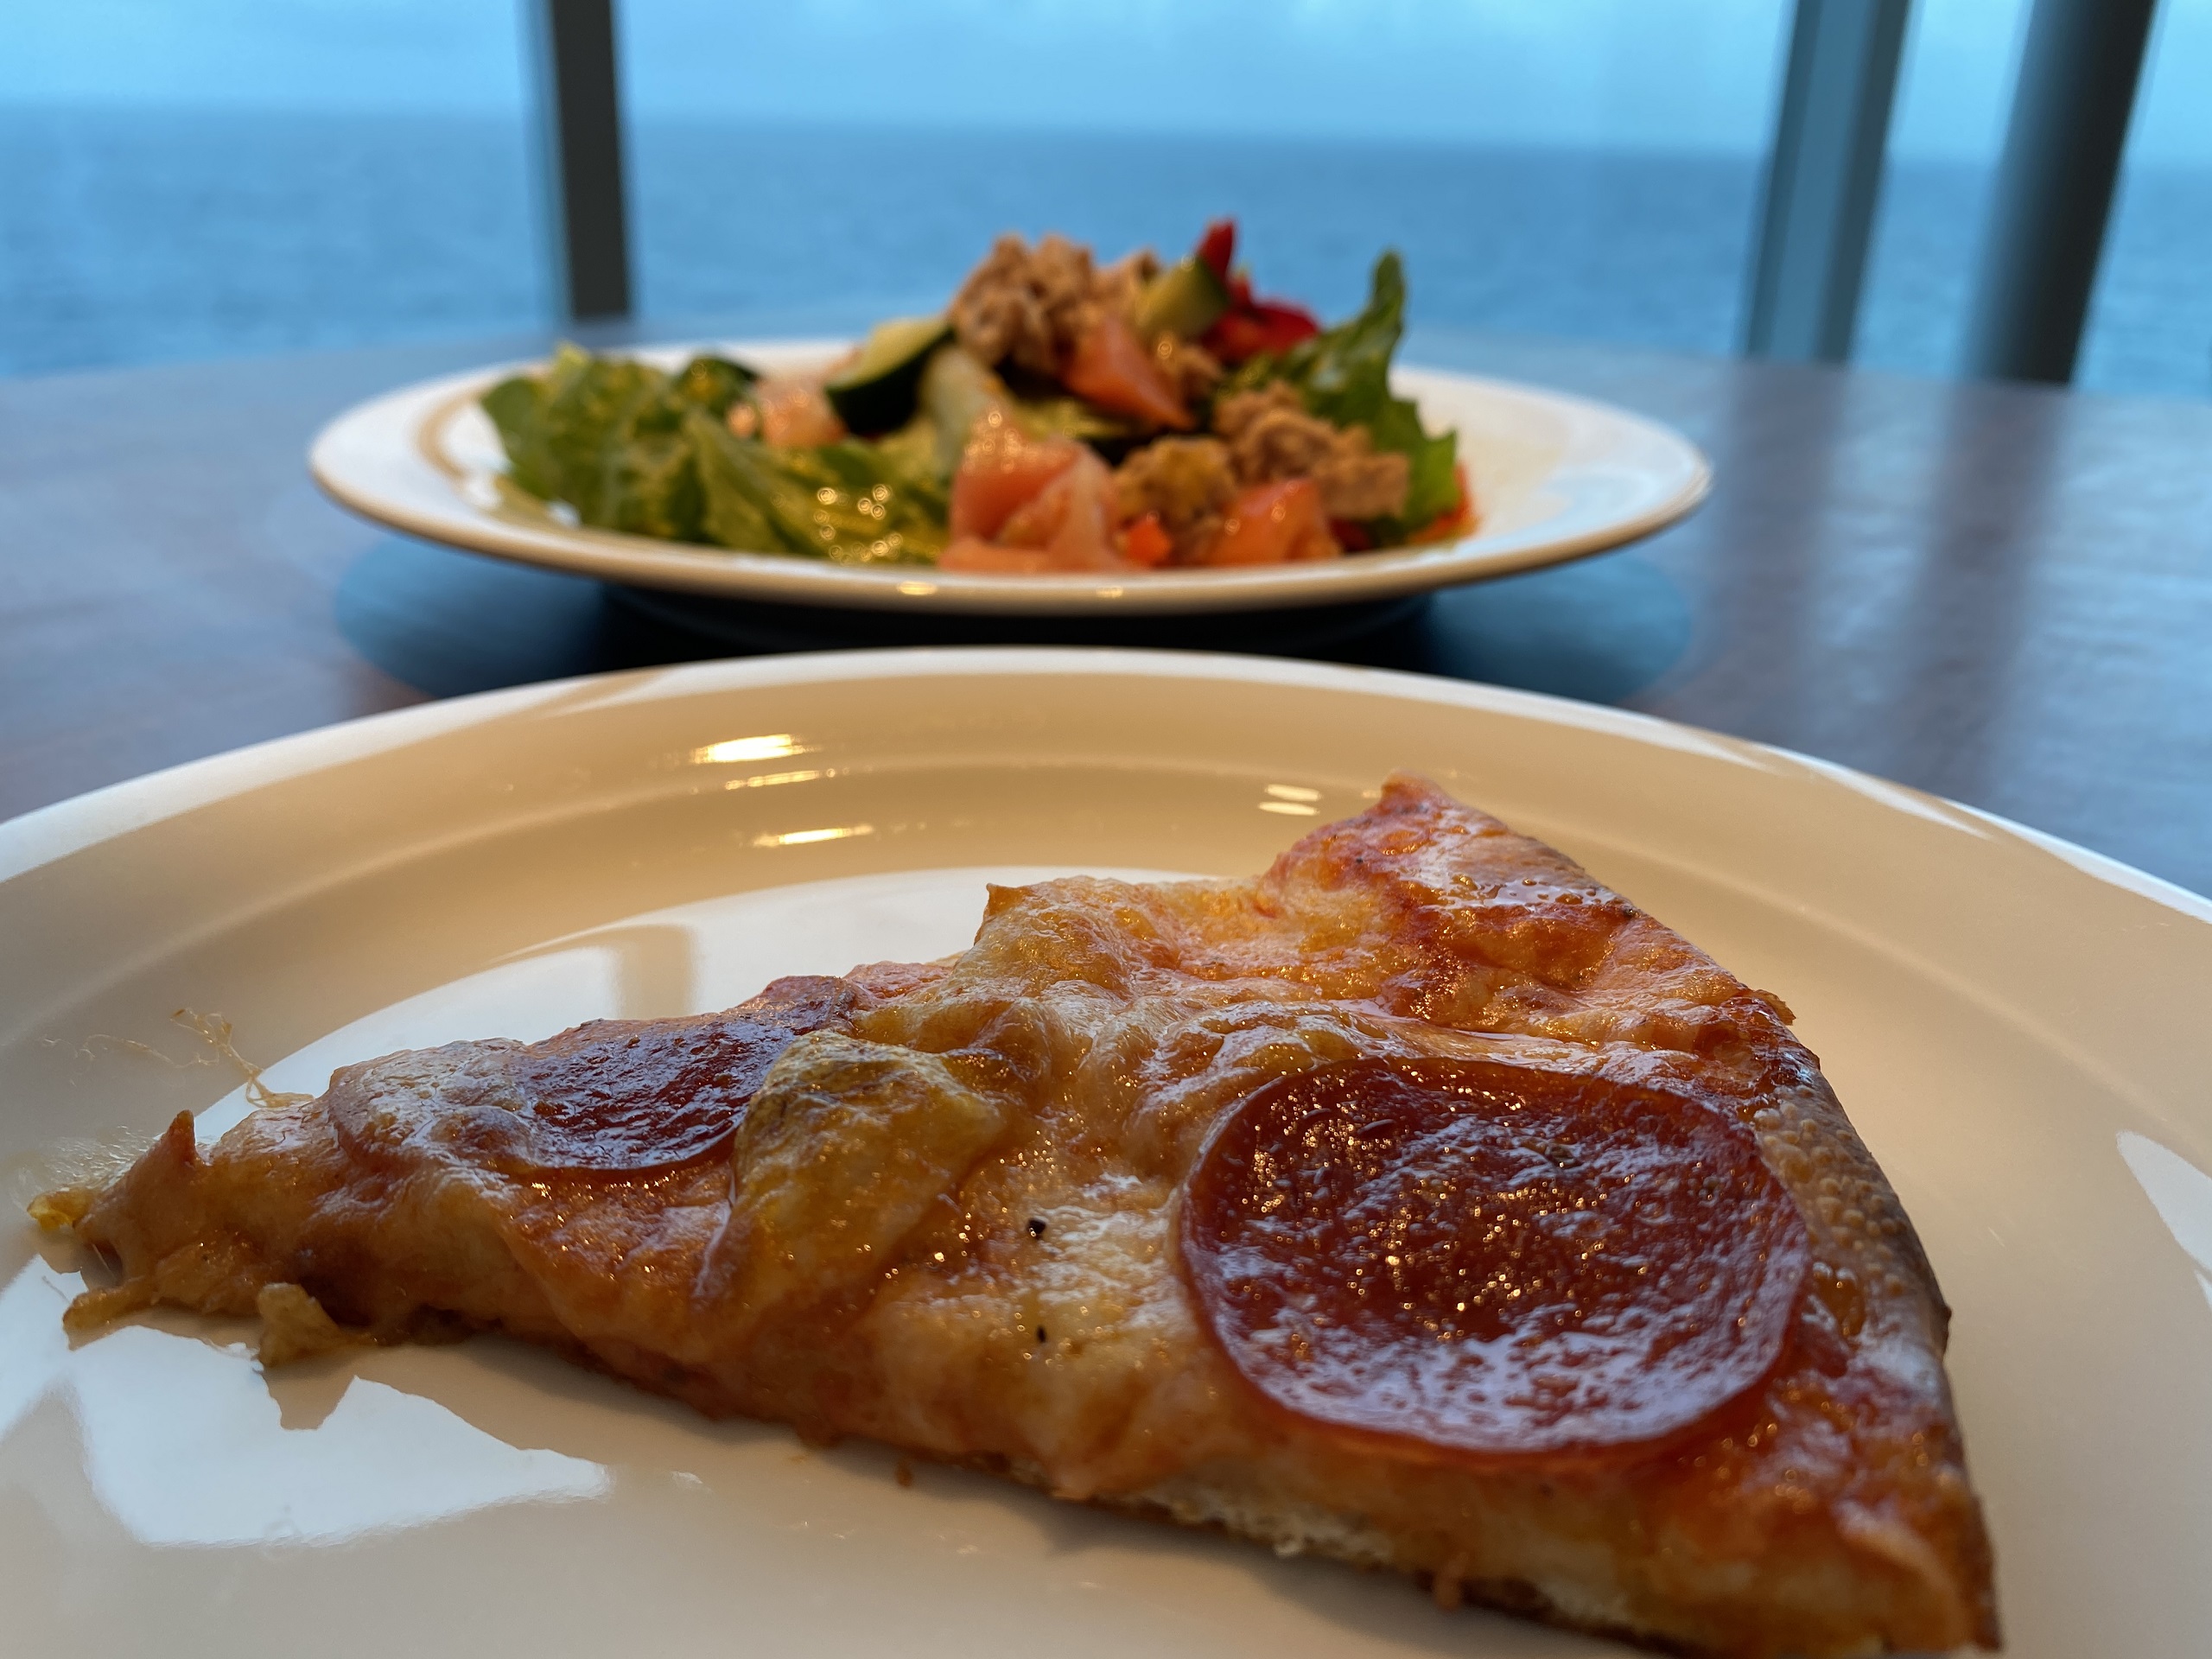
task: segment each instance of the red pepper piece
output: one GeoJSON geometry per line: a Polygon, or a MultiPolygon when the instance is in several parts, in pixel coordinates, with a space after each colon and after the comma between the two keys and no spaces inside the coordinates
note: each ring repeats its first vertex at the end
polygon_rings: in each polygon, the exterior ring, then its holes
{"type": "Polygon", "coordinates": [[[1201,340],[1206,349],[1222,361],[1233,366],[1262,353],[1280,353],[1320,332],[1317,320],[1300,308],[1272,302],[1254,302],[1247,308],[1230,310],[1217,321],[1201,340]]]}
{"type": "Polygon", "coordinates": [[[1210,222],[1194,252],[1198,260],[1211,268],[1216,276],[1225,282],[1229,281],[1236,235],[1236,224],[1234,219],[1223,219],[1210,222]]]}

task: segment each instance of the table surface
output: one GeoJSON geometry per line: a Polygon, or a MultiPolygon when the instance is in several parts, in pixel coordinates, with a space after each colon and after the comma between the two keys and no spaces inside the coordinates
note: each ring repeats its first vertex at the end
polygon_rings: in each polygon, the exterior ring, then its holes
{"type": "MultiPolygon", "coordinates": [[[[1582,343],[1428,331],[1409,341],[1408,359],[1541,383],[1616,402],[1679,427],[1713,457],[1718,481],[1710,502],[1687,523],[1629,550],[1443,594],[1418,617],[1309,652],[1609,702],[1801,751],[1935,792],[2091,847],[2200,893],[2212,893],[2212,404],[2127,399],[1676,355],[1582,343]]],[[[306,477],[304,451],[321,424],[354,401],[423,376],[538,350],[543,341],[509,339],[0,381],[0,817],[219,750],[418,701],[548,677],[717,654],[729,649],[640,614],[588,581],[499,563],[394,537],[327,504],[306,477]]]]}

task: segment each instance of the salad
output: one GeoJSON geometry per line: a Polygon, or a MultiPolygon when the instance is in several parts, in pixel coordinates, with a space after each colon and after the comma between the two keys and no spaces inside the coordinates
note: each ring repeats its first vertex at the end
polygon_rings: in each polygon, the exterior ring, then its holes
{"type": "Polygon", "coordinates": [[[1235,257],[1235,224],[1224,219],[1172,266],[1141,250],[1108,265],[1068,238],[1001,237],[939,315],[883,321],[844,359],[813,374],[764,373],[731,359],[702,354],[676,372],[563,346],[547,369],[505,380],[481,398],[510,461],[505,486],[581,524],[633,534],[859,565],[890,564],[1003,574],[1274,564],[1332,557],[1465,534],[1474,515],[1453,432],[1428,433],[1412,403],[1391,393],[1389,366],[1402,332],[1406,284],[1395,251],[1378,259],[1364,309],[1327,329],[1300,307],[1257,297],[1235,257]]]}

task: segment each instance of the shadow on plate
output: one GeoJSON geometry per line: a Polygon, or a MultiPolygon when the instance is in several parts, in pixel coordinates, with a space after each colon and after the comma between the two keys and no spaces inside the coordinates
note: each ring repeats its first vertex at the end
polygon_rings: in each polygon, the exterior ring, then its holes
{"type": "MultiPolygon", "coordinates": [[[[1321,1558],[1292,1560],[1211,1529],[1189,1529],[1152,1516],[1061,1501],[1001,1476],[911,1458],[871,1440],[847,1440],[831,1446],[806,1446],[786,1427],[743,1419],[710,1421],[682,1406],[505,1338],[482,1335],[453,1349],[355,1350],[267,1376],[288,1428],[313,1428],[355,1375],[440,1406],[480,1433],[516,1450],[541,1450],[628,1474],[622,1513],[635,1525],[658,1481],[676,1474],[714,1505],[788,1526],[820,1527],[872,1546],[918,1534],[1035,1557],[1033,1563],[1081,1560],[1108,1592],[1176,1594],[1144,1564],[1195,1558],[1248,1580],[1259,1596],[1295,1605],[1313,1619],[1407,1655],[1493,1654],[1499,1659],[1560,1659],[1592,1651],[1589,1641],[1472,1608],[1445,1612],[1414,1582],[1321,1558]],[[832,1479],[808,1483],[798,1512],[787,1481],[764,1481],[764,1465],[813,1464],[832,1479]]],[[[570,1541],[588,1541],[601,1517],[588,1508],[570,1511],[570,1541]]]]}
{"type": "Polygon", "coordinates": [[[588,579],[511,564],[396,537],[379,541],[344,574],[335,598],[337,624],[363,656],[401,681],[437,697],[600,671],[728,656],[877,646],[1012,644],[1113,645],[1238,652],[1409,670],[1609,703],[1629,698],[1662,677],[1682,658],[1692,642],[1691,604],[1671,576],[1639,554],[1619,553],[1428,595],[1347,607],[1129,620],[927,616],[766,605],[602,585],[588,579]]]}

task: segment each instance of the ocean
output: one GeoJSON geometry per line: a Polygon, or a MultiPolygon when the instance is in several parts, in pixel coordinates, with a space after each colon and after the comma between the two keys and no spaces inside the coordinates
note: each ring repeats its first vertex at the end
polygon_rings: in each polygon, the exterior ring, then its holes
{"type": "MultiPolygon", "coordinates": [[[[934,307],[1001,229],[1064,230],[1110,254],[1141,243],[1179,251],[1210,217],[1234,213],[1260,286],[1337,314],[1356,306],[1376,251],[1395,245],[1407,257],[1415,321],[1725,353],[1734,346],[1758,163],[1747,156],[931,130],[766,129],[644,121],[631,132],[632,218],[639,311],[651,322],[844,330],[889,311],[934,307]]],[[[549,309],[531,159],[521,123],[483,118],[21,110],[0,112],[0,374],[30,375],[105,365],[493,334],[539,326],[549,309]]],[[[2105,391],[2212,397],[2212,169],[2142,169],[2126,175],[2080,380],[2105,391]]],[[[1909,373],[1948,373],[1956,353],[1988,174],[1971,166],[1898,162],[1888,178],[1861,327],[1859,360],[1909,373]]]]}

